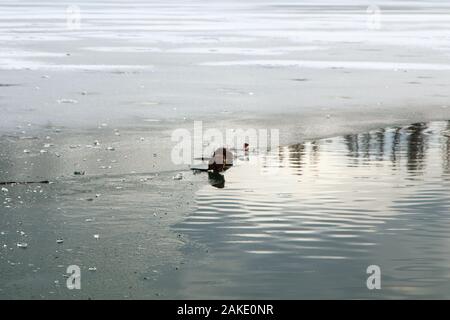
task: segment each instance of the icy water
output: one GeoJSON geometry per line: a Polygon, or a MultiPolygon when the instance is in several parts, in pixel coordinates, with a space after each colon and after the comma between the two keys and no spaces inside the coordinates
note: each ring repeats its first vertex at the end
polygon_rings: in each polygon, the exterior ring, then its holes
{"type": "Polygon", "coordinates": [[[450,122],[435,122],[428,124],[423,123],[292,145],[263,157],[251,156],[226,173],[224,189],[207,185],[196,194],[196,211],[175,228],[197,242],[204,252],[196,264],[177,273],[180,287],[177,292],[180,297],[217,298],[450,298],[450,122]],[[382,290],[368,290],[366,286],[366,267],[377,264],[381,269],[382,290]]]}
{"type": "Polygon", "coordinates": [[[35,181],[50,180],[51,184],[9,184],[0,186],[0,299],[31,298],[35,299],[64,298],[96,299],[103,298],[127,299],[210,298],[450,298],[450,214],[450,122],[431,122],[313,141],[287,146],[266,155],[240,154],[235,166],[221,176],[194,175],[185,167],[182,180],[172,179],[181,170],[164,165],[166,150],[153,155],[155,143],[141,132],[120,131],[121,135],[116,137],[112,128],[76,134],[63,131],[57,134],[45,131],[31,140],[4,136],[1,142],[1,181],[35,181]],[[68,265],[79,265],[82,273],[82,290],[68,290],[65,285],[68,265]],[[381,290],[369,291],[366,287],[368,265],[378,265],[381,269],[381,290]],[[86,171],[85,175],[73,175],[74,170],[86,171]],[[100,146],[89,145],[95,139],[100,139],[100,146]],[[53,145],[48,148],[41,146],[49,141],[53,145]],[[27,243],[27,248],[19,247],[20,243],[27,243]]]}
{"type": "Polygon", "coordinates": [[[166,270],[178,267],[183,258],[180,248],[183,244],[183,237],[170,229],[170,225],[177,223],[188,213],[193,193],[197,185],[205,183],[200,176],[187,175],[181,182],[171,178],[180,171],[170,161],[170,144],[150,128],[123,128],[119,131],[108,126],[94,129],[76,131],[65,128],[48,128],[41,130],[24,129],[26,133],[20,131],[0,136],[0,299],[89,299],[111,298],[116,299],[157,298],[162,288],[154,286],[154,279],[166,270]],[[81,271],[81,290],[70,290],[66,287],[67,269],[71,265],[79,266],[81,271]],[[15,181],[20,183],[1,183],[15,181]],[[50,183],[38,183],[46,180],[50,183]]]}

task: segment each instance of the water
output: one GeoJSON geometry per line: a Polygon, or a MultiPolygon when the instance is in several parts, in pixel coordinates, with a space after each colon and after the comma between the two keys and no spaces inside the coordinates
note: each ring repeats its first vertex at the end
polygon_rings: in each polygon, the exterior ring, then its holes
{"type": "Polygon", "coordinates": [[[423,123],[298,144],[283,148],[266,156],[252,156],[226,173],[224,189],[207,185],[196,194],[196,210],[185,222],[176,226],[177,231],[185,233],[205,250],[198,262],[180,272],[178,293],[179,297],[225,298],[450,298],[450,292],[450,139],[446,130],[450,130],[450,122],[435,122],[427,124],[423,123]],[[366,270],[369,265],[378,265],[381,269],[382,289],[370,291],[366,286],[366,270]]]}
{"type": "Polygon", "coordinates": [[[152,130],[136,127],[120,129],[121,137],[116,137],[114,127],[102,126],[96,129],[75,131],[63,128],[34,129],[26,126],[27,133],[14,132],[0,137],[0,299],[153,299],[163,290],[156,286],[153,279],[166,269],[173,269],[179,266],[182,256],[180,249],[184,241],[169,226],[181,221],[190,210],[192,196],[198,185],[205,183],[202,176],[189,175],[189,169],[184,166],[176,167],[170,160],[170,135],[166,138],[152,130]],[[69,290],[66,285],[68,266],[78,265],[82,273],[82,290],[69,290]],[[171,178],[181,171],[186,174],[179,182],[171,178]],[[106,150],[113,145],[114,151],[106,150]],[[44,148],[48,153],[39,153],[44,148]],[[44,144],[52,144],[48,149],[44,144]]]}

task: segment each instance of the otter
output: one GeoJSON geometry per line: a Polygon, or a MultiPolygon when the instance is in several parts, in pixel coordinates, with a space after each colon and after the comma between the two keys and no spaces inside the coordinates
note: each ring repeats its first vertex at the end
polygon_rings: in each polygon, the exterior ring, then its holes
{"type": "Polygon", "coordinates": [[[225,148],[223,147],[222,147],[215,150],[208,164],[208,171],[219,172],[223,172],[230,168],[233,164],[233,153],[225,148]]]}

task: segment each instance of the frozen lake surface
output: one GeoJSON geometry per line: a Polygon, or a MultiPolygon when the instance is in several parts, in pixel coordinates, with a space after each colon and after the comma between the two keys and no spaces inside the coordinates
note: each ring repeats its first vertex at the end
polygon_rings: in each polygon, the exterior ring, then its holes
{"type": "Polygon", "coordinates": [[[300,138],[337,135],[361,125],[365,130],[395,123],[409,123],[427,120],[445,120],[449,118],[450,52],[450,5],[444,1],[382,1],[370,6],[364,1],[289,1],[280,3],[273,1],[133,1],[79,1],[76,6],[68,6],[57,1],[42,2],[5,0],[0,5],[0,91],[1,131],[12,131],[17,125],[83,127],[94,127],[102,123],[112,123],[117,126],[143,124],[147,120],[169,121],[178,126],[191,120],[218,121],[225,119],[247,123],[256,119],[261,126],[268,126],[273,116],[282,116],[284,127],[295,130],[303,126],[302,120],[310,126],[303,136],[286,139],[286,143],[296,143],[300,138]],[[320,125],[327,114],[344,120],[320,125]],[[61,100],[77,102],[65,104],[61,100]]]}

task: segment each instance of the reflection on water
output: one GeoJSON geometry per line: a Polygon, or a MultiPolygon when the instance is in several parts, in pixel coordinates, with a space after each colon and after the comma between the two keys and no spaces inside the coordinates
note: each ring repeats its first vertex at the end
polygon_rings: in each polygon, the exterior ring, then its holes
{"type": "Polygon", "coordinates": [[[208,182],[209,182],[211,186],[218,188],[224,188],[225,186],[225,179],[224,175],[217,172],[208,172],[208,182]]]}
{"type": "Polygon", "coordinates": [[[220,189],[207,185],[196,195],[197,209],[178,229],[208,248],[208,254],[193,268],[187,268],[180,273],[180,296],[227,297],[267,298],[271,297],[300,298],[443,297],[450,298],[450,140],[448,133],[450,122],[419,123],[400,128],[390,128],[367,133],[303,143],[283,148],[259,159],[258,165],[243,162],[226,173],[226,186],[220,189]],[[370,291],[366,288],[366,268],[373,264],[379,265],[382,273],[382,290],[370,291]]]}

